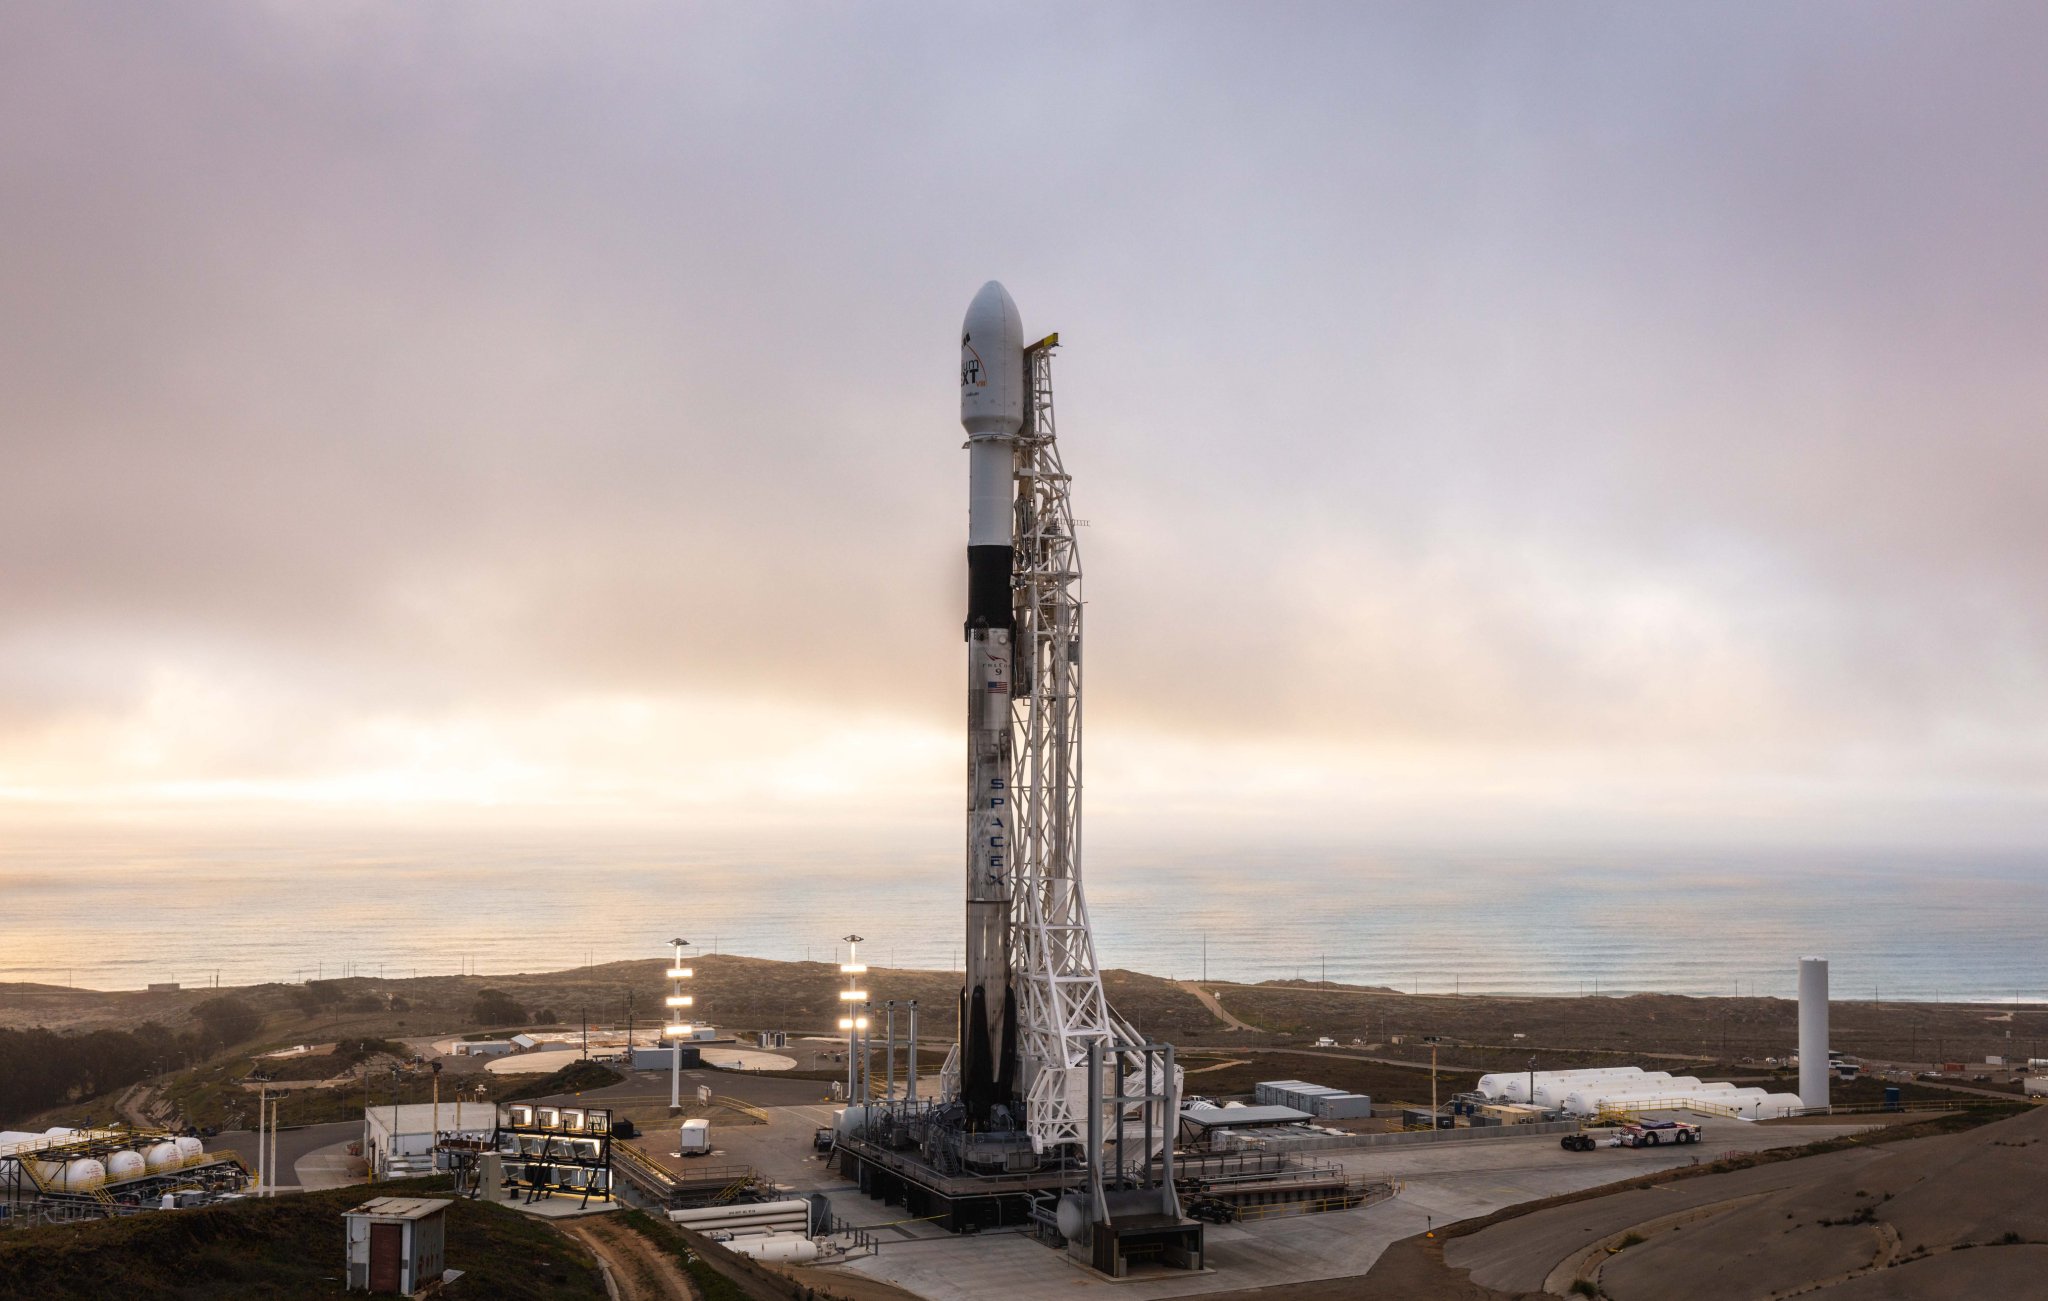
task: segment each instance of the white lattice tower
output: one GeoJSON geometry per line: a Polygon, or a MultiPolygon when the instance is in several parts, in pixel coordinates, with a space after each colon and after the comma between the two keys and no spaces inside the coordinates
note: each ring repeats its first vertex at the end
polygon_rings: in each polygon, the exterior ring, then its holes
{"type": "Polygon", "coordinates": [[[1011,921],[1021,1076],[1029,1131],[1042,1151],[1086,1140],[1087,1056],[1091,1042],[1133,1042],[1137,1037],[1112,1014],[1104,995],[1081,881],[1082,579],[1066,475],[1057,448],[1051,380],[1053,337],[1027,350],[1027,417],[1019,442],[1015,544],[1016,678],[1013,684],[1015,826],[1011,921]]]}

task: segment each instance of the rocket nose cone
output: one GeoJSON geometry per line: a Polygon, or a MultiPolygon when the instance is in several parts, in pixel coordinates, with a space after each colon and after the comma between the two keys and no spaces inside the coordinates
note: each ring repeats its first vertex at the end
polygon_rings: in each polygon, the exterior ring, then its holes
{"type": "Polygon", "coordinates": [[[983,285],[970,304],[962,325],[961,346],[962,421],[971,434],[1013,434],[1022,422],[1022,360],[1023,336],[1020,313],[1002,283],[992,280],[983,285]]]}
{"type": "Polygon", "coordinates": [[[1020,313],[1012,297],[1000,282],[992,280],[985,283],[971,301],[963,322],[963,334],[969,342],[976,335],[991,339],[1001,336],[1016,340],[1021,348],[1022,334],[1020,313]]]}
{"type": "Polygon", "coordinates": [[[1017,310],[1013,299],[1001,282],[991,279],[978,290],[967,311],[970,320],[979,315],[986,316],[998,313],[1015,313],[1017,310]]]}

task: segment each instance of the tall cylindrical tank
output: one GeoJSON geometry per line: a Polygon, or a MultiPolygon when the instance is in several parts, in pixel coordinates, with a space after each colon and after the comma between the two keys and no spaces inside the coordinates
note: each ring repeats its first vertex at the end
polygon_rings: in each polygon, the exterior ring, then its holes
{"type": "Polygon", "coordinates": [[[1829,1106],[1828,960],[1820,957],[1805,957],[1800,960],[1798,985],[1799,1095],[1805,1108],[1823,1108],[1829,1106]]]}
{"type": "Polygon", "coordinates": [[[139,1153],[133,1150],[120,1150],[109,1155],[105,1163],[107,1177],[110,1182],[135,1178],[145,1173],[145,1158],[139,1153]]]}

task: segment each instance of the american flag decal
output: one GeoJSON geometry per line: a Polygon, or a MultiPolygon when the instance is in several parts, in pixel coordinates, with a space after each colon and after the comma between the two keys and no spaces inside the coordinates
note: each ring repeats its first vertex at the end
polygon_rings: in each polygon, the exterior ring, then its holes
{"type": "Polygon", "coordinates": [[[992,693],[1003,693],[1007,691],[1007,683],[996,680],[990,680],[987,685],[988,691],[992,693]]]}

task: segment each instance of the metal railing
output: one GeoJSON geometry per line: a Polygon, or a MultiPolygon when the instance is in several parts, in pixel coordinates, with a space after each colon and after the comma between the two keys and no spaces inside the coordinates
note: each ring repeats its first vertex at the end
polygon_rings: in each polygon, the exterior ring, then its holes
{"type": "Polygon", "coordinates": [[[710,1104],[727,1108],[748,1116],[764,1124],[770,1123],[771,1117],[765,1109],[742,1100],[722,1095],[714,1095],[709,1100],[710,1104]]]}

